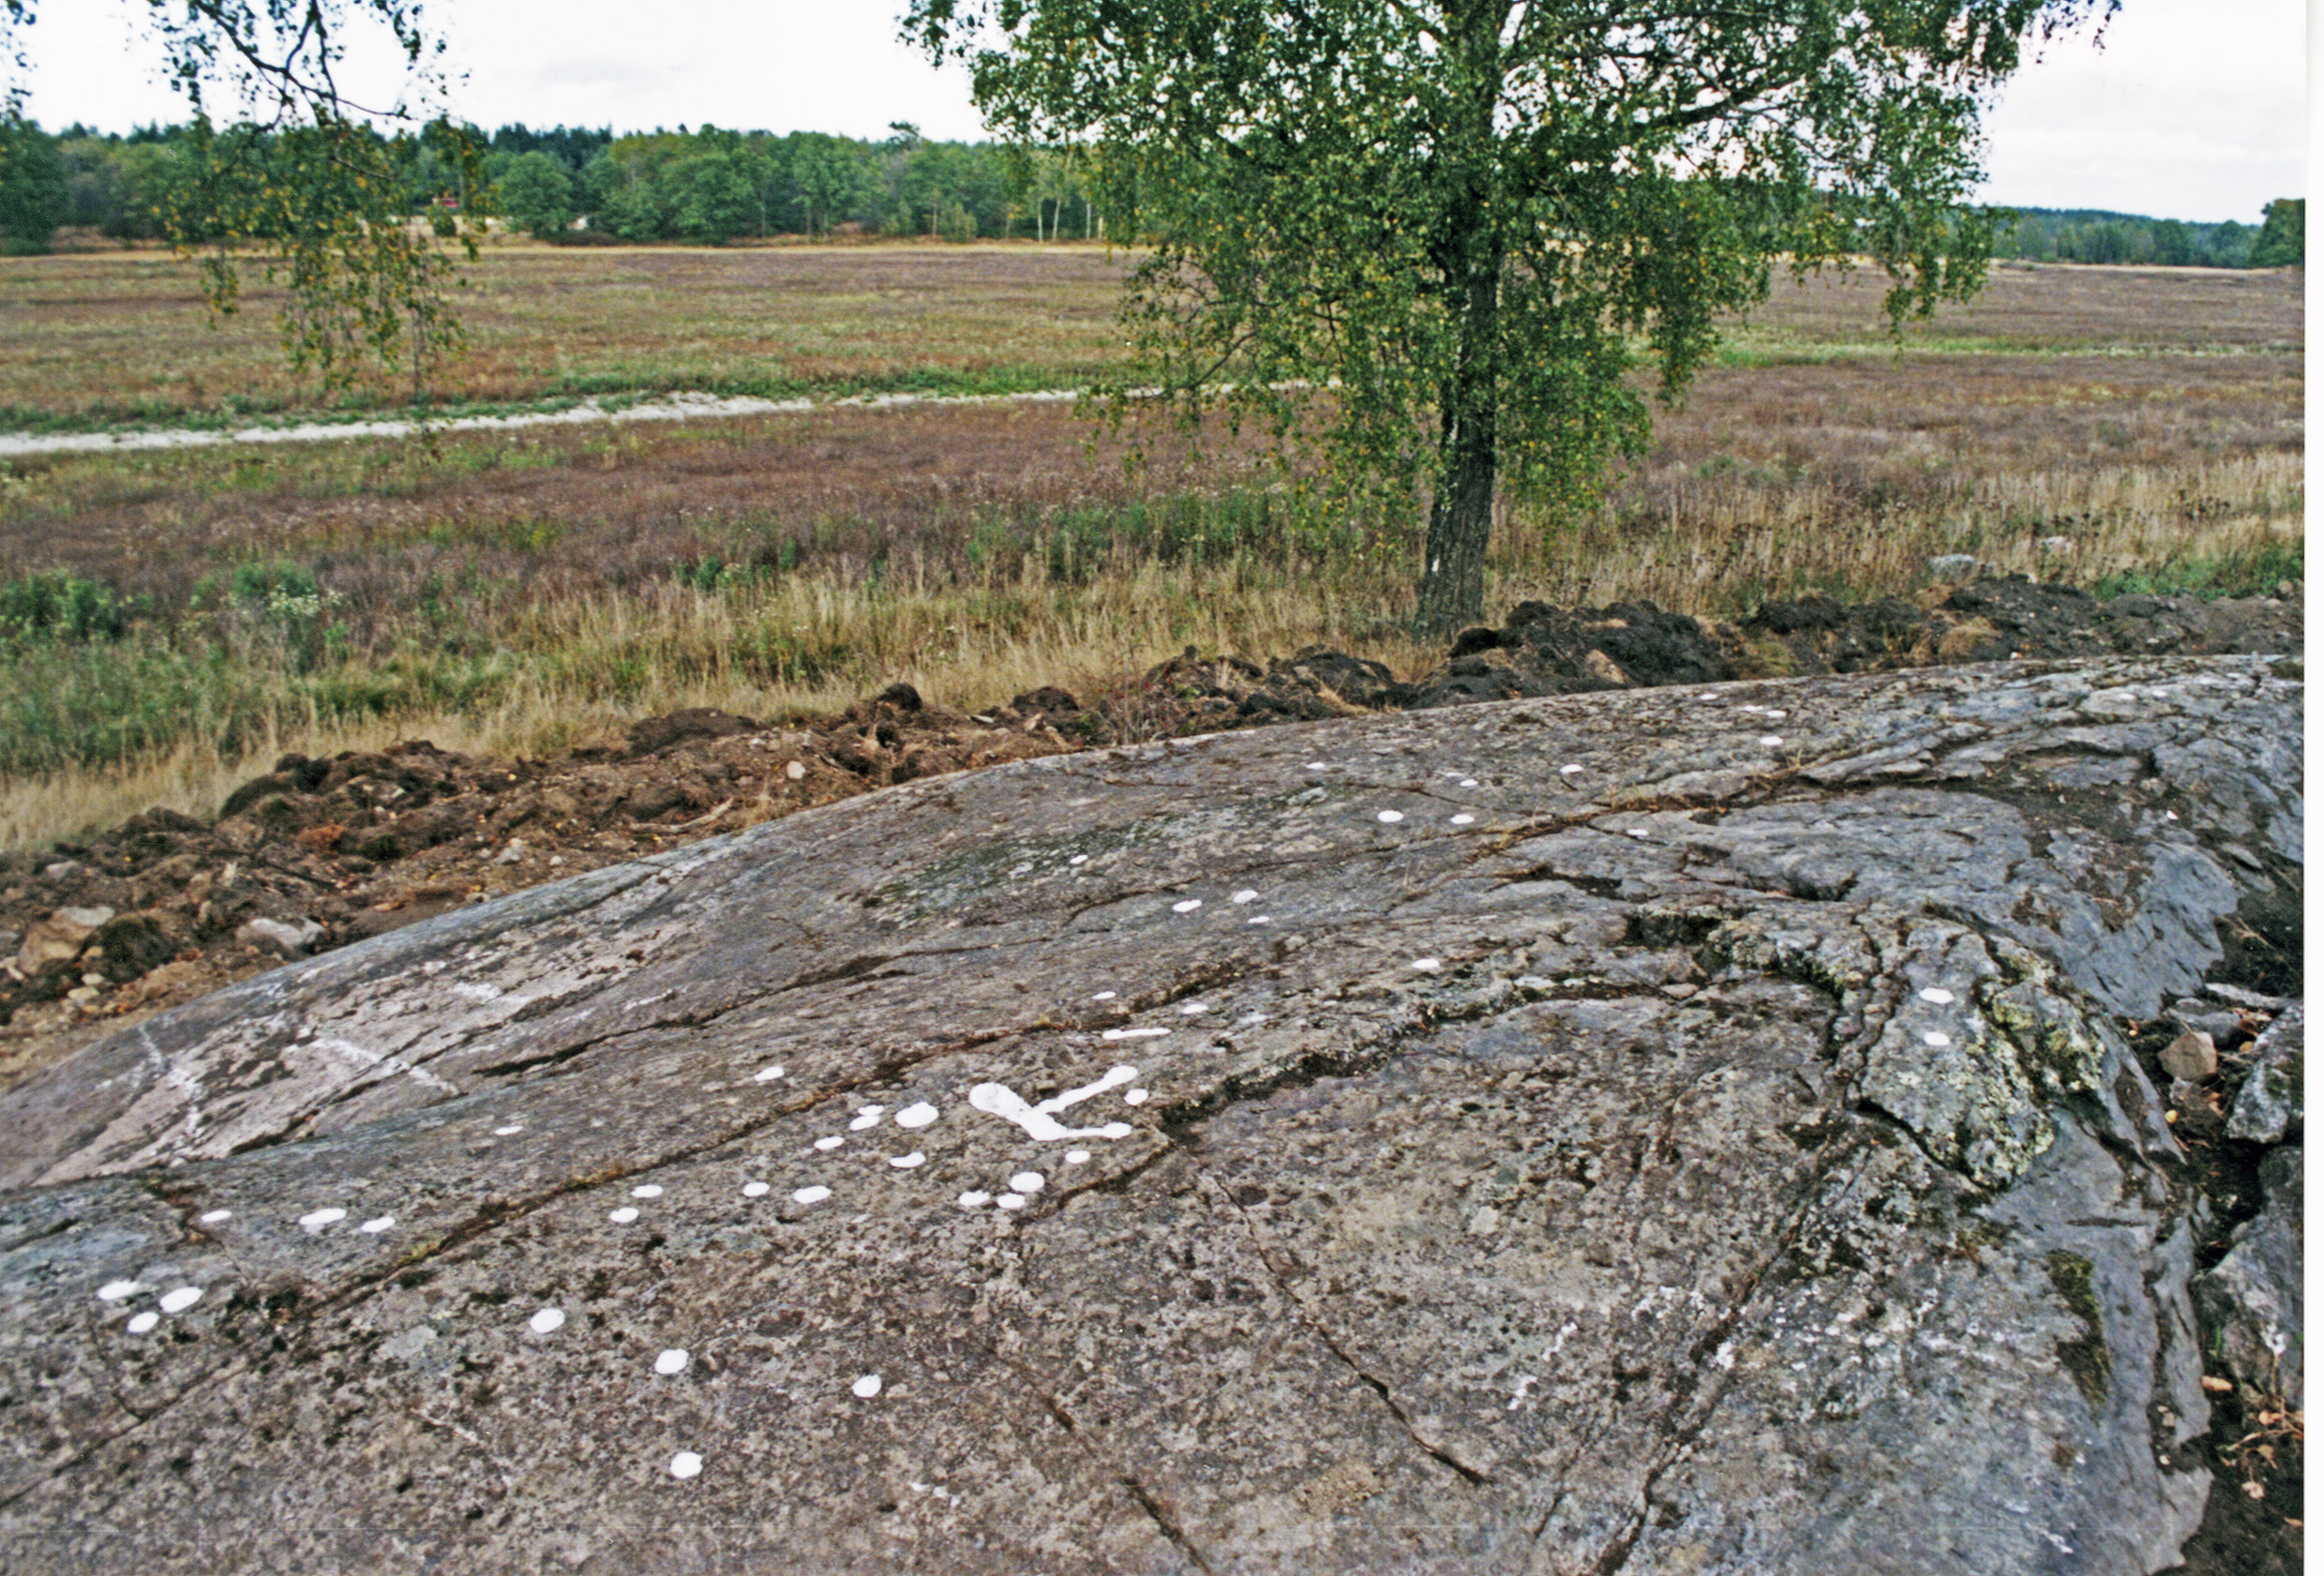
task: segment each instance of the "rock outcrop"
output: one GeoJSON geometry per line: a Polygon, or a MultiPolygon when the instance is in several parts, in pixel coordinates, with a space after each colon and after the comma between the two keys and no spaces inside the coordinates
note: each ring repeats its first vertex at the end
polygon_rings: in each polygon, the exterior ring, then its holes
{"type": "Polygon", "coordinates": [[[2205,1427],[2183,1156],[2122,1027],[2219,984],[2295,996],[2297,961],[2239,915],[2298,909],[2301,685],[2257,657],[1949,669],[1519,701],[1173,741],[923,780],[434,919],[260,976],[99,1043],[0,1099],[0,1560],[9,1571],[361,1570],[2152,1572],[2175,1562],[2210,1490],[2188,1448],[2205,1427]]]}

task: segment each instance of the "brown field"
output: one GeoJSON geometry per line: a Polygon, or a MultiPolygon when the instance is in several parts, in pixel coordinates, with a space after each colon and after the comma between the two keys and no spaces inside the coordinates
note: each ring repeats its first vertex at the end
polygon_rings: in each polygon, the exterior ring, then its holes
{"type": "MultiPolygon", "coordinates": [[[[676,704],[709,704],[764,717],[829,710],[899,677],[952,704],[984,705],[1038,684],[1106,685],[1190,643],[1264,657],[1323,642],[1418,670],[1433,656],[1406,638],[1411,520],[1357,518],[1307,499],[1224,439],[1131,476],[1065,405],[992,404],[855,409],[691,425],[541,429],[511,434],[0,461],[0,581],[62,569],[142,603],[121,640],[14,650],[0,675],[0,848],[58,835],[157,802],[204,813],[255,756],[429,735],[447,746],[536,754],[676,704]],[[313,580],[311,600],[277,575],[282,564],[313,580]]],[[[1731,618],[1773,594],[1915,593],[1934,554],[1961,551],[2052,579],[2236,589],[2299,571],[2303,432],[2298,276],[2058,268],[2002,271],[1977,307],[1946,316],[1900,354],[1877,339],[1877,282],[1859,278],[1788,290],[1678,411],[1658,414],[1654,447],[1585,518],[1550,521],[1514,505],[1495,547],[1490,613],[1531,595],[1568,606],[1642,596],[1693,613],[1731,618]]],[[[793,269],[790,302],[822,291],[819,323],[889,312],[858,338],[828,332],[866,364],[963,368],[976,345],[1007,347],[1044,380],[1100,352],[1111,283],[1094,249],[919,248],[510,254],[493,262],[537,291],[506,319],[512,347],[589,316],[542,281],[605,302],[631,272],[664,280],[596,346],[648,365],[709,365],[727,353],[707,325],[738,322],[772,271],[793,269]]],[[[137,314],[120,303],[89,316],[127,339],[137,314]]],[[[150,258],[32,260],[127,270],[150,258]]]]}
{"type": "MultiPolygon", "coordinates": [[[[457,302],[471,332],[470,354],[430,380],[438,402],[457,405],[688,389],[777,396],[896,390],[994,392],[1079,385],[1117,360],[1122,345],[1112,313],[1123,260],[1097,246],[1017,243],[564,249],[503,241],[489,248],[457,302]]],[[[190,266],[148,249],[0,261],[0,428],[221,419],[317,407],[321,391],[286,372],[272,322],[281,295],[254,279],[236,318],[209,322],[190,266]]],[[[2014,266],[1998,269],[1981,300],[1906,329],[1905,343],[1930,351],[2290,353],[2302,342],[2301,290],[2287,274],[2188,270],[2014,266]]],[[[1774,300],[1735,333],[1732,360],[1884,353],[1882,276],[1869,272],[1778,284],[1774,300]]],[[[409,398],[400,374],[330,402],[368,407],[409,398]]]]}

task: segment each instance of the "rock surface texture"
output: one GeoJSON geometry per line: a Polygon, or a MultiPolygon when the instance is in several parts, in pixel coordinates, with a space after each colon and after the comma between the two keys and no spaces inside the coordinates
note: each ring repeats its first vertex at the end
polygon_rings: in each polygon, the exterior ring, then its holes
{"type": "Polygon", "coordinates": [[[918,782],[452,914],[261,976],[97,1044],[0,1099],[0,1567],[13,1571],[356,1570],[2151,1572],[2174,1564],[2210,1489],[2182,1451],[2205,1425],[2181,1150],[2121,1028],[2218,981],[2265,988],[2241,915],[2298,909],[2301,685],[2260,658],[1938,670],[1516,701],[1085,753],[918,782]]]}

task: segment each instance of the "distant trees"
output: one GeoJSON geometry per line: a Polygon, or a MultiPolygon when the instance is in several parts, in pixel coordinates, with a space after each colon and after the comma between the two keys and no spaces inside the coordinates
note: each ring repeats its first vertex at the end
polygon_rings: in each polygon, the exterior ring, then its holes
{"type": "Polygon", "coordinates": [[[538,237],[553,237],[565,232],[576,217],[576,183],[563,165],[550,154],[535,149],[509,158],[495,181],[501,213],[507,222],[538,237]]]}
{"type": "Polygon", "coordinates": [[[2268,203],[2259,234],[2251,247],[2250,262],[2254,267],[2271,267],[2304,264],[2304,199],[2284,199],[2268,203]]]}
{"type": "Polygon", "coordinates": [[[2282,265],[2302,261],[2304,199],[2270,203],[2267,213],[2278,225],[2280,241],[2263,253],[2257,239],[2266,232],[2234,221],[2197,223],[2093,210],[2022,209],[1997,238],[1995,256],[2032,261],[2108,264],[2136,263],[2233,268],[2282,265]]]}
{"type": "Polygon", "coordinates": [[[0,252],[22,254],[46,251],[52,234],[67,217],[68,188],[55,139],[43,134],[37,126],[10,110],[0,112],[0,252]]]}

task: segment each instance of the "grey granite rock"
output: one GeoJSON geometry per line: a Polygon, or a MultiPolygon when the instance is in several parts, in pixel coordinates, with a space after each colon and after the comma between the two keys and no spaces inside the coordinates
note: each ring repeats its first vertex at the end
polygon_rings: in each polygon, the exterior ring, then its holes
{"type": "Polygon", "coordinates": [[[2230,1111],[2227,1131],[2230,1137],[2264,1143],[2300,1142],[2303,1132],[2304,1094],[2303,1053],[2304,1012],[2302,1002],[2289,1003],[2252,1045],[2253,1066],[2230,1111]]]}
{"type": "Polygon", "coordinates": [[[0,1103],[0,1541],[8,1569],[1255,1571],[2154,1572],[2198,1523],[2209,1481],[2180,1451],[2205,1425],[2178,1146],[2117,1022],[2200,990],[2241,904],[2282,899],[2299,853],[2299,687],[2256,659],[1968,669],[1515,702],[1175,742],[927,780],[459,912],[266,974],[91,1048],[0,1103]]]}
{"type": "Polygon", "coordinates": [[[2294,1409],[2302,1407],[2304,1352],[2302,1148],[2285,1145],[2269,1152],[2259,1168],[2264,1203],[2257,1215],[2236,1229],[2233,1247],[2218,1265],[2195,1279],[2194,1295],[2218,1350],[2239,1381],[2263,1393],[2281,1393],[2294,1409]]]}

